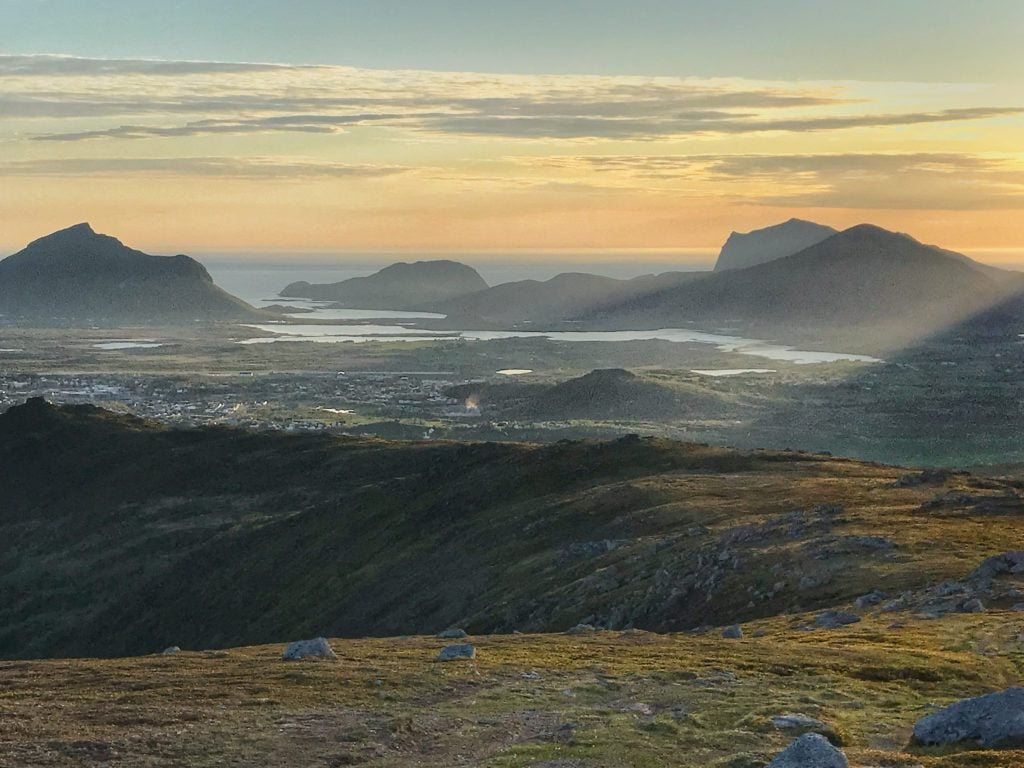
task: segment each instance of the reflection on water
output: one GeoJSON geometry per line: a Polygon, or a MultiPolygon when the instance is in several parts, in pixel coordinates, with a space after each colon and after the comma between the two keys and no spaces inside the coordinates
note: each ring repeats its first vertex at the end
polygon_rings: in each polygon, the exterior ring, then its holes
{"type": "Polygon", "coordinates": [[[139,348],[144,349],[161,347],[164,344],[150,341],[112,341],[92,344],[92,347],[104,350],[119,350],[139,348]]]}
{"type": "Polygon", "coordinates": [[[309,307],[313,311],[298,313],[287,313],[285,316],[300,319],[335,320],[403,319],[443,319],[447,316],[442,314],[393,310],[378,310],[344,309],[315,306],[311,303],[309,307]]]}
{"type": "Polygon", "coordinates": [[[691,372],[700,375],[714,377],[735,376],[751,374],[760,374],[777,373],[775,369],[737,368],[735,369],[692,369],[691,372]]]}
{"type": "Polygon", "coordinates": [[[573,342],[622,342],[656,340],[714,345],[721,351],[750,355],[799,364],[847,361],[874,363],[882,361],[873,357],[855,354],[798,350],[791,347],[753,339],[681,329],[665,329],[634,331],[575,331],[553,332],[518,331],[483,331],[469,330],[435,331],[420,330],[402,325],[361,325],[260,324],[249,326],[276,336],[249,339],[238,343],[259,344],[283,341],[304,341],[326,343],[353,342],[436,341],[488,341],[515,338],[547,338],[554,341],[573,342]]]}

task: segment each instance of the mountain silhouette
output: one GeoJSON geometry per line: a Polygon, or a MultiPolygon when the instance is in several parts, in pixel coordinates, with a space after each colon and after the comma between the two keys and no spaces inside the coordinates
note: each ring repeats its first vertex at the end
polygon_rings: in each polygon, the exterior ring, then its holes
{"type": "Polygon", "coordinates": [[[834,228],[795,218],[783,223],[745,233],[732,232],[720,252],[714,271],[744,268],[792,255],[837,233],[834,228]]]}
{"type": "Polygon", "coordinates": [[[697,282],[646,295],[595,312],[586,319],[609,327],[675,327],[687,322],[724,325],[780,335],[843,338],[874,349],[892,348],[929,334],[993,306],[1024,287],[1021,275],[977,264],[965,256],[921,243],[909,236],[866,224],[853,226],[795,254],[752,267],[720,271],[697,282]]]}
{"type": "Polygon", "coordinates": [[[291,283],[279,293],[284,297],[297,297],[335,302],[347,308],[404,310],[486,289],[488,285],[474,268],[448,259],[409,263],[401,262],[390,265],[372,275],[326,284],[313,284],[303,281],[291,283]]]}
{"type": "Polygon", "coordinates": [[[154,256],[129,248],[113,237],[96,233],[88,223],[81,223],[35,240],[22,250],[0,261],[0,312],[6,320],[17,322],[82,322],[115,323],[185,322],[251,318],[259,315],[255,309],[216,286],[206,269],[197,261],[185,255],[154,256]]]}

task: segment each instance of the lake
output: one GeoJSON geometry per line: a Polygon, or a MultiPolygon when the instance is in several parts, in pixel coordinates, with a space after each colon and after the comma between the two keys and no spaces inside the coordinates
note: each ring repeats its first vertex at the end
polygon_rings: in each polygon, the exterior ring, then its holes
{"type": "Polygon", "coordinates": [[[274,335],[243,340],[239,344],[260,344],[293,341],[324,343],[345,343],[432,341],[489,341],[517,338],[546,338],[555,341],[575,343],[596,342],[628,342],[656,340],[683,343],[710,344],[723,351],[800,364],[827,363],[848,361],[870,363],[881,362],[878,358],[850,353],[798,350],[792,347],[761,340],[682,329],[666,329],[631,331],[559,331],[555,332],[470,330],[430,331],[418,329],[411,325],[355,324],[321,325],[272,323],[247,326],[274,335]]]}

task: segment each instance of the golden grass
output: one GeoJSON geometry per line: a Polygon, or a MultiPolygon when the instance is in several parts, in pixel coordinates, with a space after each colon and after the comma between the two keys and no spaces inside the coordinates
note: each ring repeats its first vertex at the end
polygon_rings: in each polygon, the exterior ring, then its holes
{"type": "Polygon", "coordinates": [[[798,711],[829,722],[841,736],[853,766],[1024,766],[1024,751],[939,753],[907,747],[911,725],[934,705],[1018,683],[1024,656],[1018,616],[1005,611],[927,621],[884,613],[842,630],[805,632],[806,616],[773,618],[748,625],[746,639],[729,641],[718,636],[604,632],[591,635],[508,635],[472,638],[479,651],[476,662],[434,662],[443,641],[424,637],[332,641],[339,662],[282,662],[280,645],[124,659],[3,662],[0,669],[0,766],[76,766],[80,765],[427,766],[758,766],[793,738],[770,725],[771,715],[798,711]]]}

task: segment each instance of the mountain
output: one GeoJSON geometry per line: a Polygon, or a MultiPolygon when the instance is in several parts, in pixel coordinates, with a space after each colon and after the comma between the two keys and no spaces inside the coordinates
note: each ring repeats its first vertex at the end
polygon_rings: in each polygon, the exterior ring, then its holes
{"type": "Polygon", "coordinates": [[[259,316],[255,309],[216,286],[206,269],[197,261],[185,255],[168,257],[151,255],[129,248],[113,237],[95,233],[88,223],[82,223],[35,240],[22,250],[0,261],[0,313],[4,318],[17,321],[100,322],[187,322],[251,318],[259,316]]]}
{"type": "Polygon", "coordinates": [[[445,314],[451,319],[504,323],[554,323],[595,311],[606,304],[624,301],[630,298],[694,280],[707,276],[702,272],[670,272],[657,275],[647,275],[627,280],[585,273],[563,273],[545,281],[527,280],[504,283],[485,290],[426,305],[422,308],[445,314]]]}
{"type": "Polygon", "coordinates": [[[1016,538],[1024,505],[1014,485],[951,472],[922,478],[897,468],[803,453],[737,450],[630,436],[609,442],[565,441],[556,444],[401,442],[320,434],[259,433],[226,428],[172,429],[91,407],[55,407],[35,398],[0,415],[0,658],[145,654],[172,644],[194,649],[283,641],[320,634],[353,637],[435,632],[453,624],[473,632],[562,631],[580,622],[618,629],[676,630],[836,606],[879,587],[893,594],[954,579],[1016,538]],[[935,500],[956,514],[924,513],[935,500]]]}
{"type": "Polygon", "coordinates": [[[720,252],[714,271],[745,268],[795,254],[834,235],[838,231],[830,227],[799,219],[793,218],[783,223],[745,233],[732,232],[720,252]]]}
{"type": "Polygon", "coordinates": [[[448,259],[408,263],[395,263],[369,276],[354,278],[330,284],[313,284],[303,281],[293,283],[285,287],[279,295],[286,297],[297,297],[336,302],[346,308],[405,310],[486,289],[488,285],[474,268],[448,259]]]}
{"type": "Polygon", "coordinates": [[[849,342],[877,349],[893,348],[951,325],[995,305],[1024,288],[1021,275],[979,265],[964,256],[923,244],[909,236],[866,224],[852,227],[796,254],[753,267],[718,272],[701,281],[650,294],[591,315],[588,319],[612,327],[665,327],[690,322],[737,325],[747,331],[813,338],[846,338],[849,342]]]}

